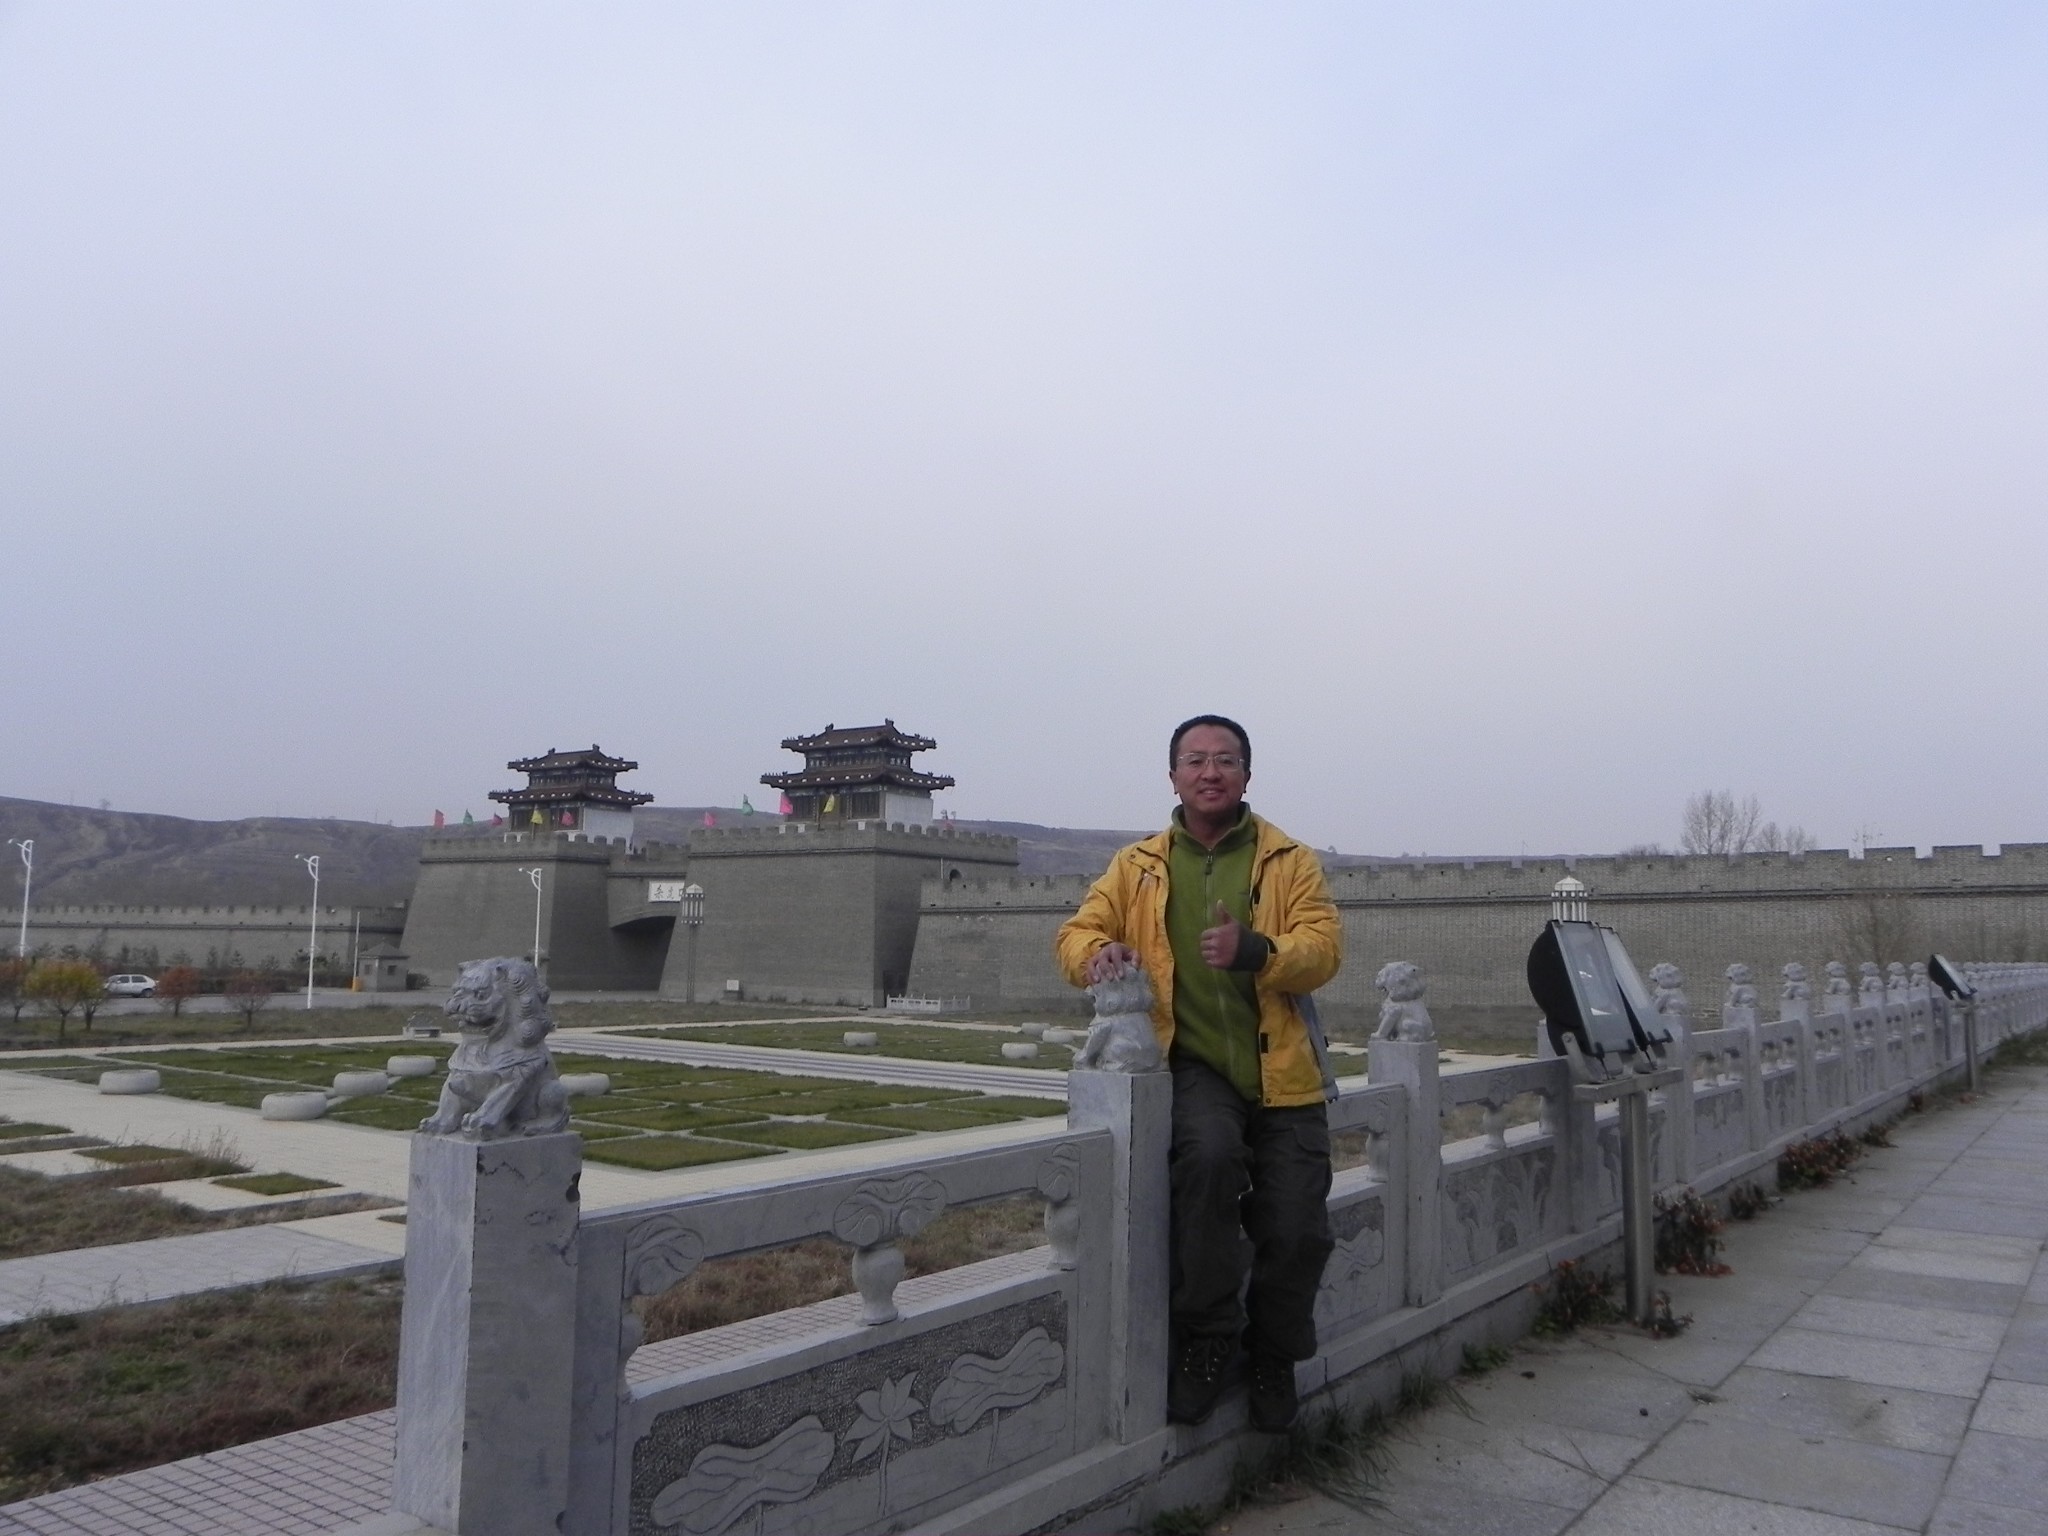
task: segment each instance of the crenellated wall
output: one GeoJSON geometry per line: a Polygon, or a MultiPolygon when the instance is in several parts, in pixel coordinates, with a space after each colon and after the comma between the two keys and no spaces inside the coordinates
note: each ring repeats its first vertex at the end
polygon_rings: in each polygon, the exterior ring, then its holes
{"type": "MultiPolygon", "coordinates": [[[[181,963],[216,969],[271,965],[281,969],[303,964],[313,912],[312,906],[182,906],[93,904],[89,905],[30,905],[28,939],[31,952],[62,953],[71,950],[103,960],[115,969],[151,970],[181,963]]],[[[406,907],[320,907],[318,919],[318,950],[340,969],[349,966],[359,918],[362,947],[397,941],[405,926],[406,907]]],[[[0,934],[10,955],[20,930],[21,908],[0,908],[0,934]]]]}
{"type": "MultiPolygon", "coordinates": [[[[1413,960],[1432,976],[1432,1001],[1446,1008],[1528,1008],[1523,969],[1529,945],[1547,917],[1550,888],[1568,873],[1590,886],[1593,917],[1616,928],[1645,964],[1668,960],[1683,969],[1695,1004],[1718,1004],[1723,969],[1733,957],[1748,962],[1771,997],[1784,963],[1922,958],[1933,949],[2024,958],[2048,954],[2048,845],[2023,844],[1993,854],[1976,847],[1939,847],[1923,858],[1912,849],[1871,849],[1860,859],[1839,850],[1786,854],[1405,862],[1336,869],[1328,877],[1345,929],[1346,967],[1319,996],[1339,1020],[1356,1021],[1378,1006],[1371,978],[1388,959],[1413,960]]],[[[1075,996],[1051,964],[1052,935],[1083,898],[1091,882],[1074,876],[926,883],[911,988],[922,995],[970,996],[982,1007],[1074,1008],[1075,996]]]]}

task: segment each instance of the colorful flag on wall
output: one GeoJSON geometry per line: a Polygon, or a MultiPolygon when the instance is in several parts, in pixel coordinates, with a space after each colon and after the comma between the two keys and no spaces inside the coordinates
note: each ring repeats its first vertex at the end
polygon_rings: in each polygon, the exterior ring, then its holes
{"type": "Polygon", "coordinates": [[[828,794],[827,800],[822,808],[822,813],[829,814],[837,811],[837,798],[836,793],[828,794]]]}
{"type": "Polygon", "coordinates": [[[560,826],[573,828],[576,824],[575,811],[566,809],[560,813],[559,822],[560,826]]]}
{"type": "Polygon", "coordinates": [[[534,826],[543,826],[545,823],[541,812],[538,807],[534,807],[530,814],[530,824],[534,826]]]}
{"type": "Polygon", "coordinates": [[[437,809],[433,813],[432,824],[434,828],[439,829],[445,827],[445,817],[443,812],[437,809]]]}
{"type": "Polygon", "coordinates": [[[467,810],[463,813],[462,824],[466,826],[474,825],[474,817],[472,813],[467,810]]]}
{"type": "Polygon", "coordinates": [[[749,798],[743,795],[741,810],[742,815],[750,816],[756,813],[751,804],[749,798]]]}
{"type": "Polygon", "coordinates": [[[786,793],[780,796],[779,814],[785,817],[793,816],[794,812],[792,801],[786,793]]]}
{"type": "Polygon", "coordinates": [[[713,812],[707,809],[703,814],[703,825],[707,827],[716,827],[716,820],[713,812]]]}
{"type": "Polygon", "coordinates": [[[500,814],[495,813],[491,816],[490,825],[495,828],[505,825],[505,818],[500,814]]]}

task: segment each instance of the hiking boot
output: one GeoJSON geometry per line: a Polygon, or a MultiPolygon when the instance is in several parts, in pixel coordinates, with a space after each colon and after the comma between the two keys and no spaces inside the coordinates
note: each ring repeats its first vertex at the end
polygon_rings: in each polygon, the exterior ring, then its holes
{"type": "Polygon", "coordinates": [[[1225,1369],[1235,1352],[1235,1340],[1225,1337],[1195,1337],[1182,1340],[1174,1352],[1168,1383],[1167,1415],[1170,1421],[1187,1424],[1199,1424],[1209,1417],[1223,1391],[1225,1369]]]}
{"type": "Polygon", "coordinates": [[[1283,1434],[1291,1427],[1297,1415],[1298,1405],[1294,1362],[1277,1356],[1255,1356],[1251,1362],[1248,1378],[1248,1406],[1253,1427],[1264,1434],[1283,1434]]]}

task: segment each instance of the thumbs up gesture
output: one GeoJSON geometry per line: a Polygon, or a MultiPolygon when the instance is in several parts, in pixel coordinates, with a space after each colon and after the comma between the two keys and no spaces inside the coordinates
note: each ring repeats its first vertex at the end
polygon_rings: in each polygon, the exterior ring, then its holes
{"type": "Polygon", "coordinates": [[[1202,932],[1200,946],[1204,961],[1214,969],[1227,969],[1236,957],[1242,931],[1241,926],[1220,900],[1213,903],[1213,925],[1202,932]]]}

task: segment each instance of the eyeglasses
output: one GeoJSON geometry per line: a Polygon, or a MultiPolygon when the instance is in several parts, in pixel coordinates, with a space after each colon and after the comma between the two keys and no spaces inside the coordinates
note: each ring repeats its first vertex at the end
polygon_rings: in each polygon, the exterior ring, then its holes
{"type": "Polygon", "coordinates": [[[1212,765],[1221,771],[1228,772],[1240,769],[1245,766],[1243,758],[1237,754],[1225,753],[1185,752],[1177,757],[1176,764],[1179,768],[1199,770],[1212,765]]]}

